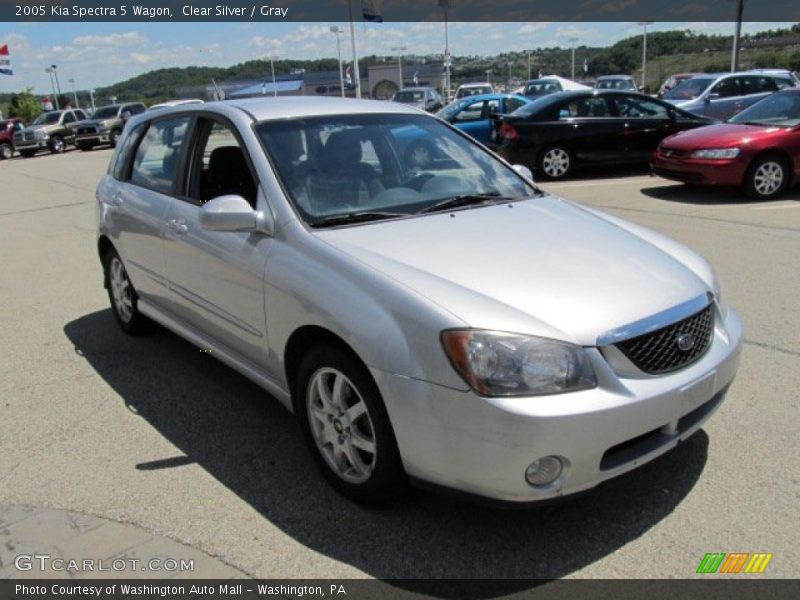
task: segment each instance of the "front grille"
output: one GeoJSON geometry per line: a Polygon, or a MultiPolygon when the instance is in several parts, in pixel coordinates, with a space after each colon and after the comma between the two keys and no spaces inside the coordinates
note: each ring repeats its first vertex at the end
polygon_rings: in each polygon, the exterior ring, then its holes
{"type": "Polygon", "coordinates": [[[97,132],[97,130],[96,126],[82,126],[77,128],[76,132],[78,133],[76,134],[93,134],[97,132]]]}
{"type": "Polygon", "coordinates": [[[650,333],[621,342],[616,345],[636,367],[649,374],[661,374],[677,370],[694,362],[704,355],[710,345],[713,336],[714,322],[713,303],[699,312],[681,321],[650,333]]]}
{"type": "Polygon", "coordinates": [[[660,153],[665,157],[670,158],[684,158],[690,155],[689,151],[675,149],[662,146],[660,149],[660,153]]]}
{"type": "Polygon", "coordinates": [[[25,132],[24,131],[23,136],[24,141],[34,141],[35,137],[35,133],[33,132],[25,132]]]}

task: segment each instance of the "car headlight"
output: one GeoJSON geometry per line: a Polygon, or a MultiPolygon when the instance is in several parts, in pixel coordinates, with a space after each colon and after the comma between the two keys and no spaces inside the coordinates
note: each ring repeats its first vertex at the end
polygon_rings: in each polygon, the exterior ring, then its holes
{"type": "Polygon", "coordinates": [[[716,272],[712,270],[712,289],[715,300],[723,320],[727,319],[729,306],[724,298],[721,286],[716,272]]]}
{"type": "Polygon", "coordinates": [[[36,130],[35,133],[35,138],[38,140],[46,140],[49,136],[45,130],[36,130]]]}
{"type": "Polygon", "coordinates": [[[531,396],[556,394],[589,389],[597,385],[595,374],[585,350],[580,346],[546,338],[482,330],[449,330],[442,333],[442,343],[448,357],[456,370],[476,393],[486,396],[531,396]]]}
{"type": "Polygon", "coordinates": [[[707,159],[732,159],[737,157],[740,153],[740,148],[727,148],[725,149],[706,149],[698,150],[692,153],[692,158],[707,159]]]}

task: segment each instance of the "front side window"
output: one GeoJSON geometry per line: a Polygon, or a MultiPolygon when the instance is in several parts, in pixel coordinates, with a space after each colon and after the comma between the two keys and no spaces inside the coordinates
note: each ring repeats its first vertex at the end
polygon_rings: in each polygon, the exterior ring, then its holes
{"type": "Polygon", "coordinates": [[[778,93],[768,96],[731,118],[728,122],[775,127],[794,127],[800,125],[800,94],[788,92],[786,93],[778,93]]]}
{"type": "Polygon", "coordinates": [[[590,97],[581,98],[564,105],[560,110],[560,119],[579,118],[605,118],[611,115],[606,98],[599,96],[588,96],[590,97]]]}
{"type": "Polygon", "coordinates": [[[368,217],[378,212],[384,217],[405,216],[419,213],[444,200],[476,195],[485,196],[487,202],[517,200],[530,197],[535,191],[511,169],[488,153],[435,119],[422,116],[389,114],[385,115],[347,115],[264,122],[255,127],[289,196],[304,221],[313,227],[327,226],[332,219],[344,215],[360,214],[368,217]],[[430,153],[430,157],[423,165],[413,159],[418,152],[430,153]]]}
{"type": "Polygon", "coordinates": [[[476,121],[481,119],[484,105],[484,101],[477,101],[469,104],[461,111],[456,115],[455,120],[457,122],[463,122],[476,121]]]}
{"type": "Polygon", "coordinates": [[[246,152],[231,128],[227,125],[217,121],[203,120],[198,124],[199,140],[192,163],[187,198],[198,204],[202,204],[216,197],[232,194],[242,196],[254,207],[256,206],[257,187],[246,156],[246,152]]]}
{"type": "Polygon", "coordinates": [[[172,193],[174,189],[178,168],[179,159],[181,155],[190,119],[189,117],[181,117],[156,122],[151,124],[144,136],[136,152],[130,178],[131,183],[163,193],[172,193]]]}
{"type": "Polygon", "coordinates": [[[669,118],[668,109],[663,105],[656,102],[631,96],[619,96],[614,99],[620,117],[631,118],[665,119],[669,118]]]}
{"type": "Polygon", "coordinates": [[[76,121],[76,117],[74,113],[72,112],[67,112],[64,114],[63,123],[66,124],[71,123],[76,121]]]}
{"type": "Polygon", "coordinates": [[[730,77],[719,82],[712,88],[711,93],[716,95],[720,98],[734,97],[740,95],[740,88],[738,78],[730,77]]]}
{"type": "Polygon", "coordinates": [[[119,181],[123,181],[127,180],[130,172],[132,153],[136,143],[143,131],[147,127],[147,123],[140,123],[131,131],[126,136],[120,145],[112,165],[112,176],[119,181]]]}
{"type": "Polygon", "coordinates": [[[713,82],[714,78],[695,77],[697,78],[688,79],[679,83],[673,88],[664,94],[663,99],[680,101],[681,100],[689,100],[694,99],[701,95],[713,82]]]}

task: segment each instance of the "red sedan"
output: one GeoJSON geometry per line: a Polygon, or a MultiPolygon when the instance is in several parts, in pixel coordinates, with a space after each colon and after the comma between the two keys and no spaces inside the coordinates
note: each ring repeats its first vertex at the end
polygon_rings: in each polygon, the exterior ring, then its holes
{"type": "Polygon", "coordinates": [[[750,197],[765,199],[777,197],[800,178],[800,88],[791,88],[774,94],[765,98],[726,122],[683,132],[663,140],[652,157],[652,168],[655,173],[666,178],[687,183],[742,187],[750,197]]]}

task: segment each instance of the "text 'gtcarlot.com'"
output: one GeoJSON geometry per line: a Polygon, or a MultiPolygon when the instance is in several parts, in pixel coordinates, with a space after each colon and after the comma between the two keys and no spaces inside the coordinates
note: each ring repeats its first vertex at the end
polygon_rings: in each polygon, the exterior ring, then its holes
{"type": "Polygon", "coordinates": [[[135,571],[171,572],[194,572],[194,559],[155,558],[144,560],[129,558],[102,559],[70,558],[52,557],[46,554],[22,554],[15,557],[14,564],[19,571],[29,571],[33,570],[77,573],[84,572],[112,572],[135,571]]]}

